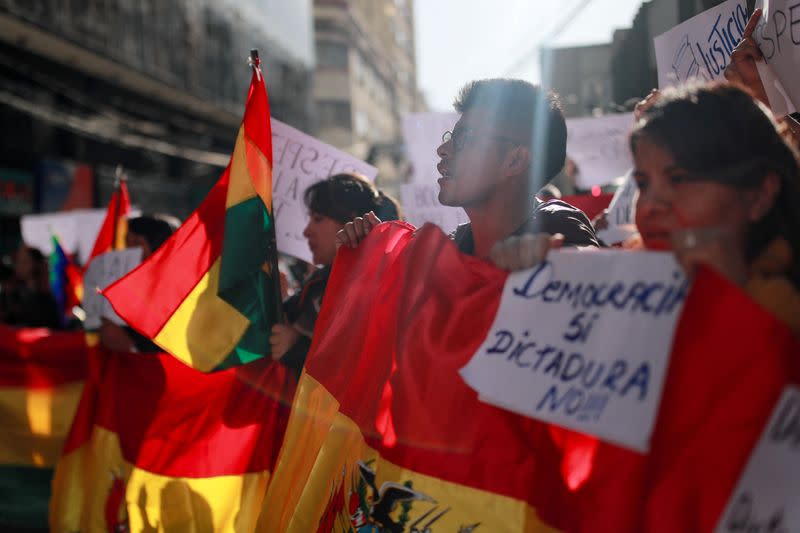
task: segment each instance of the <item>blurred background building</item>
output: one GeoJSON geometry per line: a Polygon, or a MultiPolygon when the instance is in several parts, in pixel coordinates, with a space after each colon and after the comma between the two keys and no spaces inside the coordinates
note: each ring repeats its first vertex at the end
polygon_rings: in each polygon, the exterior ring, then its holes
{"type": "Polygon", "coordinates": [[[409,112],[423,110],[425,106],[417,86],[413,4],[411,0],[314,0],[314,21],[317,64],[314,94],[318,119],[318,137],[323,141],[345,150],[379,168],[378,185],[396,195],[406,171],[402,145],[402,118],[409,112]]]}
{"type": "Polygon", "coordinates": [[[116,165],[122,164],[128,173],[132,200],[150,211],[166,211],[184,217],[200,202],[227,163],[240,120],[249,77],[246,61],[250,48],[258,48],[269,79],[272,113],[277,118],[306,131],[313,129],[312,83],[315,60],[311,0],[0,0],[0,235],[0,246],[5,252],[18,237],[18,217],[23,213],[105,205],[110,195],[116,165]]]}
{"type": "MultiPolygon", "coordinates": [[[[630,28],[615,31],[611,42],[587,46],[548,48],[542,49],[540,57],[541,72],[549,74],[550,85],[560,94],[567,117],[585,116],[629,110],[633,102],[637,101],[658,85],[656,63],[653,39],[668,30],[703,11],[721,3],[725,0],[650,0],[642,4],[630,28]]],[[[755,0],[748,0],[748,8],[752,9],[755,0]]]]}

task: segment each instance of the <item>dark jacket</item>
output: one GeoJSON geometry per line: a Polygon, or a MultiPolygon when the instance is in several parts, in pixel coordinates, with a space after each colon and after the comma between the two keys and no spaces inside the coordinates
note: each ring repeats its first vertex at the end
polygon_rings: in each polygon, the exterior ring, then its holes
{"type": "Polygon", "coordinates": [[[322,304],[322,300],[331,270],[330,265],[314,271],[304,282],[300,291],[285,301],[283,307],[287,320],[302,333],[298,340],[281,359],[282,363],[295,372],[299,378],[308,353],[315,324],[322,304]]]}
{"type": "MultiPolygon", "coordinates": [[[[535,199],[534,208],[530,218],[511,235],[517,236],[527,233],[544,233],[553,234],[560,233],[564,235],[564,246],[600,246],[593,227],[586,215],[580,210],[561,200],[552,200],[545,202],[535,199]]],[[[457,246],[463,253],[474,254],[474,242],[470,222],[458,226],[451,236],[457,246]]]]}

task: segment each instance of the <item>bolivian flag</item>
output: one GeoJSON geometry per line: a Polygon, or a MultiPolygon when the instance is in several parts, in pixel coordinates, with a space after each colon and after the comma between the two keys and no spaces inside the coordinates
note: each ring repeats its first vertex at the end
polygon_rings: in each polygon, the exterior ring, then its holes
{"type": "Polygon", "coordinates": [[[294,401],[285,440],[266,499],[259,530],[274,532],[388,531],[517,532],[583,531],[588,532],[711,531],[784,384],[794,378],[798,363],[791,334],[736,287],[705,271],[698,276],[676,335],[670,370],[650,454],[641,454],[482,403],[457,373],[478,349],[493,322],[507,274],[475,258],[462,255],[436,227],[424,227],[412,237],[412,228],[399,223],[380,224],[357,250],[341,250],[332,271],[310,353],[294,401]],[[732,336],[730,331],[747,331],[748,335],[732,336]]]}
{"type": "Polygon", "coordinates": [[[0,326],[0,445],[0,529],[46,528],[47,522],[47,508],[53,471],[77,407],[87,369],[84,333],[51,332],[45,329],[22,329],[0,326]]]}
{"type": "Polygon", "coordinates": [[[50,514],[50,529],[54,532],[94,531],[120,531],[123,526],[132,531],[253,531],[287,421],[293,380],[283,366],[268,359],[209,374],[189,368],[168,354],[103,353],[98,380],[92,381],[93,393],[84,395],[55,474],[50,514]]]}
{"type": "Polygon", "coordinates": [[[131,210],[130,200],[125,180],[120,180],[109,202],[106,214],[89,258],[86,262],[87,267],[92,258],[107,252],[125,248],[127,231],[127,218],[131,210]]]}
{"type": "Polygon", "coordinates": [[[218,182],[201,205],[171,238],[138,268],[105,290],[104,294],[117,312],[127,323],[186,364],[206,372],[249,362],[269,355],[269,333],[275,320],[280,296],[274,291],[276,273],[270,267],[271,254],[275,254],[271,193],[272,152],[269,108],[266,90],[260,71],[256,65],[253,73],[244,116],[229,165],[218,182]]]}

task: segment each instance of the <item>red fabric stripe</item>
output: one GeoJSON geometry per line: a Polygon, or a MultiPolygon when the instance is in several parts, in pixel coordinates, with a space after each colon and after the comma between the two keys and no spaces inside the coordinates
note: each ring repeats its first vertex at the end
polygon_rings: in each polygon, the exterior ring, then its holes
{"type": "Polygon", "coordinates": [[[505,274],[480,261],[460,255],[438,230],[426,226],[412,240],[410,230],[394,223],[379,226],[357,251],[341,250],[334,265],[306,369],[341,402],[340,410],[358,424],[371,446],[387,459],[409,469],[444,480],[509,496],[529,503],[548,524],[570,531],[706,531],[712,528],[784,384],[797,378],[797,348],[787,329],[735,287],[706,271],[699,275],[689,297],[676,336],[668,378],[650,455],[642,455],[482,404],[457,374],[483,339],[494,318],[505,274]]]}
{"type": "Polygon", "coordinates": [[[537,509],[544,521],[566,529],[574,518],[563,504],[568,494],[560,473],[560,455],[546,425],[478,402],[477,396],[456,374],[480,345],[493,320],[507,274],[482,261],[459,253],[450,240],[434,226],[425,226],[412,239],[412,229],[398,223],[381,224],[357,251],[341,250],[327,287],[324,306],[317,323],[311,355],[307,363],[307,371],[341,402],[340,410],[359,424],[370,445],[377,448],[386,459],[423,474],[526,501],[537,509]],[[379,408],[388,380],[391,397],[388,414],[379,408]],[[396,442],[386,436],[396,435],[396,442]]]}
{"type": "Polygon", "coordinates": [[[196,478],[264,471],[273,467],[286,425],[294,384],[282,365],[263,360],[229,370],[208,374],[191,369],[167,354],[151,355],[114,353],[108,359],[97,401],[96,424],[116,433],[119,437],[124,457],[136,466],[160,475],[196,478]]]}
{"type": "Polygon", "coordinates": [[[125,181],[121,181],[119,188],[112,194],[103,223],[97,237],[87,264],[95,257],[113,249],[116,236],[115,229],[118,224],[118,220],[127,216],[131,210],[129,195],[125,181]]]}
{"type": "Polygon", "coordinates": [[[14,328],[0,324],[0,387],[52,388],[59,385],[81,381],[87,376],[87,349],[83,332],[54,332],[46,329],[14,328]]]}
{"type": "Polygon", "coordinates": [[[107,288],[104,293],[118,314],[130,325],[149,338],[154,338],[221,253],[224,231],[225,206],[229,173],[228,167],[220,179],[199,207],[161,247],[136,269],[107,288]]]}
{"type": "Polygon", "coordinates": [[[271,125],[263,123],[270,120],[270,110],[267,90],[263,82],[254,71],[251,80],[243,122],[246,136],[250,138],[268,160],[271,167],[273,162],[273,157],[271,133],[271,125]]]}

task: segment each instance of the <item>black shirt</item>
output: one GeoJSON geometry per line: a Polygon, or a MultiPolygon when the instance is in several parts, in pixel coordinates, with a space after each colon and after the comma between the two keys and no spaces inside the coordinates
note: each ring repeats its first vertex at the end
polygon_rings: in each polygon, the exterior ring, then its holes
{"type": "MultiPolygon", "coordinates": [[[[593,227],[587,216],[580,210],[561,200],[552,200],[545,202],[535,199],[534,209],[530,217],[514,232],[510,236],[517,236],[527,233],[543,233],[554,234],[559,233],[564,235],[564,246],[600,246],[593,227]]],[[[470,222],[458,226],[451,236],[460,251],[469,254],[474,254],[474,241],[470,222]]]]}

